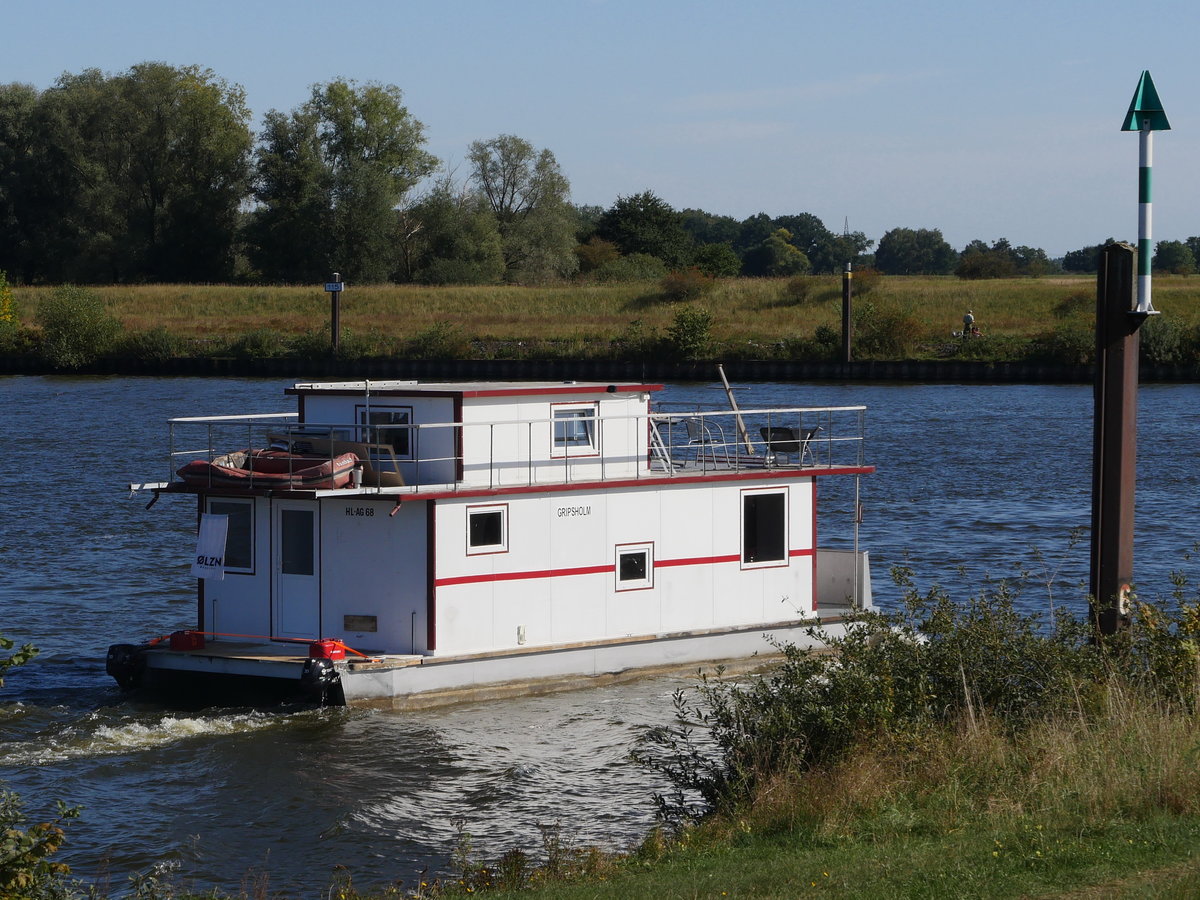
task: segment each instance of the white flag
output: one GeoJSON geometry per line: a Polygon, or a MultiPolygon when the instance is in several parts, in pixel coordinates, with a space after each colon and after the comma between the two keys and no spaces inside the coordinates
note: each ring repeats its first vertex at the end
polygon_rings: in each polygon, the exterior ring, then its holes
{"type": "Polygon", "coordinates": [[[222,580],[224,575],[224,558],[228,525],[228,516],[224,515],[202,514],[201,519],[196,552],[191,572],[196,578],[210,578],[222,580]]]}

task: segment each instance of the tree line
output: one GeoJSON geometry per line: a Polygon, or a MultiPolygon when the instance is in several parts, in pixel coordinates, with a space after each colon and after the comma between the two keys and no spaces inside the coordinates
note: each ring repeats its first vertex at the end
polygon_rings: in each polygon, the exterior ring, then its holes
{"type": "MultiPolygon", "coordinates": [[[[538,283],[582,276],[602,281],[657,277],[692,266],[710,277],[834,273],[850,262],[889,274],[955,274],[971,278],[1035,275],[1060,269],[1094,272],[1096,247],[1076,251],[1059,263],[1037,248],[974,241],[958,252],[934,229],[892,228],[876,244],[861,232],[833,233],[811,213],[738,219],[695,209],[676,210],[650,190],[620,197],[608,208],[572,204],[569,181],[551,152],[509,133],[469,144],[464,173],[445,167],[426,150],[425,126],[407,110],[398,87],[338,79],[312,87],[308,100],[289,112],[270,110],[254,135],[244,91],[207,69],[146,61],[114,76],[95,69],[62,76],[46,91],[24,84],[0,85],[0,267],[13,283],[253,282],[306,283],[323,281],[335,269],[355,283],[538,283]]],[[[1171,271],[1194,271],[1200,238],[1159,244],[1171,271]]]]}

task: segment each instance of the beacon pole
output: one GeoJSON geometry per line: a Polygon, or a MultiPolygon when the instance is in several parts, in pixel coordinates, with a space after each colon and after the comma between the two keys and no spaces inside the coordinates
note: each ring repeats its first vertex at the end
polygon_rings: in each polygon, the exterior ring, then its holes
{"type": "Polygon", "coordinates": [[[1096,368],[1094,390],[1094,445],[1089,595],[1093,622],[1100,640],[1129,626],[1133,596],[1134,529],[1140,325],[1155,312],[1151,298],[1151,194],[1152,132],[1171,128],[1148,71],[1143,71],[1121,130],[1139,133],[1139,231],[1137,248],[1114,242],[1103,249],[1098,273],[1096,319],[1096,368]]]}
{"type": "Polygon", "coordinates": [[[1139,216],[1137,278],[1137,313],[1154,315],[1151,297],[1152,225],[1152,181],[1153,131],[1171,129],[1150,74],[1146,69],[1141,76],[1122,127],[1122,131],[1137,131],[1139,135],[1139,216]]]}
{"type": "Polygon", "coordinates": [[[345,286],[340,278],[340,273],[334,272],[331,281],[325,284],[325,291],[330,294],[331,304],[330,316],[331,332],[331,354],[336,357],[339,353],[340,323],[340,295],[345,286]]]}

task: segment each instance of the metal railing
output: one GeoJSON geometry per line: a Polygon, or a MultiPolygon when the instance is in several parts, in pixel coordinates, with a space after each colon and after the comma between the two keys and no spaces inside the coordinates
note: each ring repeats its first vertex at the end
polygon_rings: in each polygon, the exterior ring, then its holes
{"type": "Polygon", "coordinates": [[[296,412],[169,419],[169,483],[184,460],[205,459],[210,462],[231,452],[272,444],[298,454],[332,458],[348,450],[367,457],[355,486],[385,493],[560,483],[668,478],[766,469],[827,469],[865,466],[865,406],[805,407],[739,410],[708,410],[660,403],[649,414],[582,416],[572,422],[578,427],[569,439],[556,418],[456,423],[384,424],[298,422],[296,412]]]}

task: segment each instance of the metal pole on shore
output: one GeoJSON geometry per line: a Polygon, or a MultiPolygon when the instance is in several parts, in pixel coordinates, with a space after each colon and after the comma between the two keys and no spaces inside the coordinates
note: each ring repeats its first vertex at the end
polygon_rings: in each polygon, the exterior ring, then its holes
{"type": "Polygon", "coordinates": [[[1111,635],[1128,626],[1133,575],[1134,499],[1136,475],[1137,401],[1139,344],[1138,328],[1147,316],[1136,312],[1133,270],[1136,251],[1129,244],[1113,243],[1103,248],[1097,284],[1096,327],[1096,367],[1094,391],[1094,446],[1089,588],[1092,621],[1101,636],[1111,635]]]}
{"type": "Polygon", "coordinates": [[[842,363],[850,363],[852,359],[852,263],[848,261],[845,266],[843,274],[842,287],[842,363]]]}
{"type": "Polygon", "coordinates": [[[331,302],[331,354],[336,357],[339,353],[340,339],[340,295],[344,287],[340,277],[340,273],[334,272],[331,281],[325,284],[325,291],[330,294],[331,302]]]}

